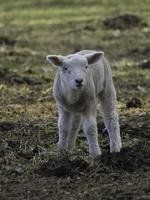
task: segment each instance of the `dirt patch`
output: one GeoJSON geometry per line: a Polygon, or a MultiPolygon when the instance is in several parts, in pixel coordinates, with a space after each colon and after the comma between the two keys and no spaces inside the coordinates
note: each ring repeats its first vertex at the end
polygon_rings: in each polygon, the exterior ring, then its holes
{"type": "Polygon", "coordinates": [[[132,108],[141,108],[142,107],[142,103],[141,100],[135,97],[135,98],[130,99],[126,104],[126,107],[127,109],[132,108]]]}
{"type": "Polygon", "coordinates": [[[68,177],[79,176],[84,175],[89,168],[89,163],[82,159],[78,159],[72,160],[59,158],[57,159],[51,159],[47,162],[42,164],[39,168],[35,170],[35,173],[37,173],[43,176],[51,176],[62,177],[64,178],[70,176],[68,177]]]}
{"type": "Polygon", "coordinates": [[[37,85],[42,84],[43,81],[37,78],[26,77],[22,76],[15,75],[11,77],[10,76],[10,81],[14,83],[23,84],[25,83],[29,85],[37,85]]]}
{"type": "Polygon", "coordinates": [[[150,47],[142,48],[136,47],[128,51],[126,55],[129,56],[133,57],[133,56],[137,57],[136,56],[140,57],[138,56],[149,57],[150,55],[150,47]]]}
{"type": "Polygon", "coordinates": [[[27,160],[30,160],[36,155],[32,152],[18,152],[18,154],[17,155],[21,158],[23,158],[27,160]]]}
{"type": "Polygon", "coordinates": [[[150,69],[150,60],[145,60],[141,62],[138,66],[142,68],[143,69],[150,69]]]}
{"type": "Polygon", "coordinates": [[[19,75],[17,73],[13,72],[6,68],[1,68],[0,71],[0,81],[3,82],[13,84],[13,83],[17,84],[21,84],[36,85],[40,85],[45,81],[39,78],[32,77],[19,75]]]}
{"type": "Polygon", "coordinates": [[[56,158],[51,159],[47,162],[43,163],[40,167],[35,170],[35,174],[36,173],[42,176],[47,177],[55,176],[61,178],[71,177],[78,176],[83,176],[95,173],[99,173],[101,174],[106,173],[104,174],[109,173],[112,171],[120,171],[133,172],[137,170],[138,169],[150,167],[150,161],[149,159],[145,159],[140,157],[131,151],[131,149],[124,149],[119,153],[115,153],[111,154],[109,153],[105,153],[95,159],[94,162],[90,163],[86,161],[83,159],[78,158],[73,160],[68,159],[56,158]]]}
{"type": "Polygon", "coordinates": [[[145,24],[143,24],[142,20],[139,16],[130,14],[123,14],[125,15],[120,15],[116,17],[107,19],[103,21],[103,23],[106,28],[113,29],[126,29],[135,27],[139,26],[144,25],[146,26],[148,24],[143,23],[145,24]]]}
{"type": "Polygon", "coordinates": [[[6,75],[7,74],[9,73],[9,69],[7,68],[0,68],[0,79],[4,78],[6,75]]]}
{"type": "Polygon", "coordinates": [[[5,36],[0,36],[0,45],[7,45],[11,46],[15,45],[16,41],[9,38],[5,36]]]}
{"type": "Polygon", "coordinates": [[[99,164],[99,173],[110,172],[111,170],[114,171],[119,171],[117,170],[132,172],[136,171],[137,169],[147,167],[147,166],[150,167],[150,160],[146,159],[148,160],[139,157],[129,149],[121,149],[123,150],[119,153],[115,153],[111,154],[110,153],[102,154],[99,161],[97,161],[99,164]]]}
{"type": "Polygon", "coordinates": [[[2,121],[4,122],[0,122],[0,131],[8,131],[13,130],[16,126],[17,125],[11,122],[2,121]]]}
{"type": "Polygon", "coordinates": [[[150,47],[147,47],[142,50],[142,54],[146,56],[150,56],[150,47]]]}
{"type": "Polygon", "coordinates": [[[20,143],[21,142],[17,141],[11,139],[7,139],[6,141],[8,146],[12,148],[13,149],[17,150],[19,147],[20,143]]]}

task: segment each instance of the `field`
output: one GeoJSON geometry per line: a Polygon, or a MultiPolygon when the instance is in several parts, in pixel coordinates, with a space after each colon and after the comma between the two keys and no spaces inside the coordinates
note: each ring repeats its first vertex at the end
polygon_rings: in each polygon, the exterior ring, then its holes
{"type": "Polygon", "coordinates": [[[112,0],[87,0],[83,1],[75,0],[14,0],[0,0],[0,200],[74,200],[79,199],[94,200],[117,200],[141,200],[150,199],[150,70],[150,0],[126,0],[122,1],[112,0]],[[103,155],[92,163],[88,157],[88,148],[86,140],[82,133],[78,136],[76,147],[72,155],[60,155],[57,149],[58,136],[57,123],[58,114],[52,94],[52,86],[55,73],[57,69],[46,62],[46,54],[59,54],[66,55],[84,49],[103,50],[111,64],[118,101],[117,108],[120,118],[120,124],[123,147],[122,152],[110,155],[107,132],[105,131],[100,112],[97,117],[98,121],[99,141],[103,155]]]}

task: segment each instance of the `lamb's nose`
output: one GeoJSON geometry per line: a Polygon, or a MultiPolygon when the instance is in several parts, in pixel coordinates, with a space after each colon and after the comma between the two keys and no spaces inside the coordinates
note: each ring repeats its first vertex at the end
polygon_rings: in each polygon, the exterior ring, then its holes
{"type": "Polygon", "coordinates": [[[75,79],[75,81],[77,84],[81,84],[83,81],[83,79],[75,79]]]}

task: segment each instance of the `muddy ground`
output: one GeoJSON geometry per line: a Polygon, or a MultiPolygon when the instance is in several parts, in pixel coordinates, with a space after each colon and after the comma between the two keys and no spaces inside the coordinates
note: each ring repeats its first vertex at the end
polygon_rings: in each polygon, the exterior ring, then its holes
{"type": "Polygon", "coordinates": [[[150,11],[149,0],[136,0],[132,2],[128,0],[120,2],[116,0],[107,1],[87,0],[83,3],[78,0],[71,1],[67,0],[59,1],[47,0],[39,1],[35,0],[27,1],[7,1],[1,0],[0,13],[0,200],[51,200],[62,199],[66,200],[87,199],[98,199],[141,200],[150,199],[150,102],[150,42],[149,38],[150,32],[150,11]],[[57,120],[58,116],[56,106],[52,94],[52,86],[56,68],[47,64],[45,58],[47,54],[66,54],[75,52],[84,49],[103,50],[111,65],[118,98],[117,110],[120,116],[120,124],[123,148],[119,154],[110,154],[108,136],[101,118],[101,114],[98,109],[98,125],[99,141],[103,154],[92,162],[88,157],[88,148],[86,139],[81,132],[78,137],[75,151],[70,155],[63,155],[58,152],[57,147],[58,137],[57,120]]]}

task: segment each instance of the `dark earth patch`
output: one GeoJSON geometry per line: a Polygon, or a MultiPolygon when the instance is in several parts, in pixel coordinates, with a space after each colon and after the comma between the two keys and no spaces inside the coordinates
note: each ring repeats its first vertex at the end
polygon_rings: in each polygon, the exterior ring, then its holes
{"type": "Polygon", "coordinates": [[[137,16],[138,15],[128,14],[123,14],[125,15],[120,15],[116,17],[108,19],[105,19],[103,22],[103,23],[106,28],[113,29],[123,29],[121,30],[131,28],[143,25],[145,26],[147,24],[143,24],[141,17],[137,16]]]}
{"type": "Polygon", "coordinates": [[[120,171],[133,172],[137,170],[138,169],[142,170],[148,167],[150,167],[150,160],[148,159],[143,158],[139,157],[129,149],[121,149],[123,150],[119,153],[112,153],[114,154],[106,153],[102,154],[100,157],[96,158],[94,162],[90,163],[82,159],[77,158],[73,160],[61,158],[55,158],[51,159],[50,158],[48,162],[42,164],[39,168],[35,169],[35,173],[37,173],[41,175],[42,176],[50,177],[51,176],[55,176],[61,178],[69,177],[80,176],[91,174],[95,172],[95,173],[106,174],[111,172],[120,171]]]}
{"type": "Polygon", "coordinates": [[[4,79],[6,74],[10,73],[9,72],[9,69],[7,68],[0,68],[0,79],[4,79]]]}
{"type": "Polygon", "coordinates": [[[146,59],[147,58],[150,56],[150,47],[140,48],[141,47],[136,47],[134,48],[129,51],[128,51],[126,55],[132,57],[133,56],[137,57],[142,56],[146,59]]]}
{"type": "Polygon", "coordinates": [[[126,150],[125,148],[119,153],[114,153],[112,154],[108,153],[102,154],[102,155],[99,160],[100,161],[96,161],[99,163],[99,172],[102,173],[107,173],[111,171],[111,170],[114,171],[118,170],[123,171],[133,172],[137,170],[137,169],[141,169],[147,167],[147,166],[150,167],[150,160],[147,159],[147,160],[144,159],[139,157],[129,149],[127,148],[126,150]]]}
{"type": "Polygon", "coordinates": [[[8,37],[4,36],[0,36],[0,45],[8,45],[12,46],[15,45],[16,41],[12,39],[11,39],[8,37]]]}
{"type": "Polygon", "coordinates": [[[32,77],[24,77],[16,75],[15,76],[11,76],[10,79],[11,82],[13,83],[24,84],[25,83],[31,85],[38,85],[43,83],[43,81],[37,78],[32,78],[34,77],[30,78],[32,77]]]}
{"type": "Polygon", "coordinates": [[[147,47],[142,50],[142,54],[146,56],[150,56],[150,47],[147,47]]]}
{"type": "Polygon", "coordinates": [[[150,69],[150,60],[145,60],[141,62],[138,66],[142,68],[143,69],[150,69]]]}
{"type": "Polygon", "coordinates": [[[6,141],[9,147],[11,147],[13,149],[19,149],[20,141],[16,141],[12,139],[7,139],[6,141]]]}
{"type": "Polygon", "coordinates": [[[42,164],[39,168],[35,170],[35,173],[37,173],[43,176],[55,176],[61,178],[69,177],[78,176],[84,175],[87,171],[89,167],[89,163],[82,159],[76,159],[72,160],[59,158],[60,159],[53,158],[55,159],[51,159],[47,162],[42,164]]]}
{"type": "Polygon", "coordinates": [[[25,76],[18,74],[15,72],[11,71],[7,68],[1,68],[0,71],[0,82],[4,82],[12,84],[12,83],[21,84],[36,85],[41,85],[45,80],[39,78],[33,77],[25,76]]]}
{"type": "Polygon", "coordinates": [[[16,124],[12,122],[2,121],[4,122],[0,122],[0,131],[8,131],[13,130],[16,126],[16,124]]]}
{"type": "Polygon", "coordinates": [[[126,107],[127,109],[132,108],[141,108],[142,107],[142,103],[141,100],[136,97],[135,97],[131,99],[126,103],[126,107]]]}

